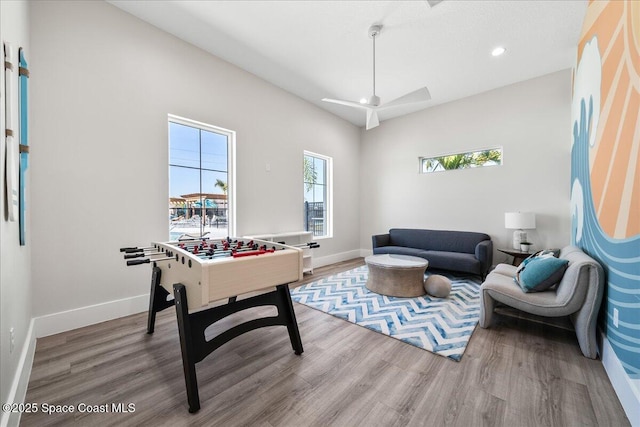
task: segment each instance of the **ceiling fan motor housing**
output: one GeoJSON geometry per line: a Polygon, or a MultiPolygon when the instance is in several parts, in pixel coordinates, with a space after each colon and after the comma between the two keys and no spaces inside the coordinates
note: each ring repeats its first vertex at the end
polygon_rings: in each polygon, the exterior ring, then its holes
{"type": "Polygon", "coordinates": [[[369,28],[368,33],[369,37],[375,37],[379,35],[382,28],[382,25],[373,25],[369,28]]]}

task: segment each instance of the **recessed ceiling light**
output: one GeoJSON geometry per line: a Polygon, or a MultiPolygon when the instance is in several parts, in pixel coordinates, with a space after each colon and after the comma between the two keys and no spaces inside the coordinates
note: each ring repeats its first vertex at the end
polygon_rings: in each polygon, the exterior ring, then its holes
{"type": "Polygon", "coordinates": [[[358,101],[362,104],[366,104],[367,103],[367,99],[366,98],[362,98],[358,101]]]}
{"type": "Polygon", "coordinates": [[[506,49],[503,47],[497,47],[491,52],[492,56],[499,56],[505,53],[506,49]]]}

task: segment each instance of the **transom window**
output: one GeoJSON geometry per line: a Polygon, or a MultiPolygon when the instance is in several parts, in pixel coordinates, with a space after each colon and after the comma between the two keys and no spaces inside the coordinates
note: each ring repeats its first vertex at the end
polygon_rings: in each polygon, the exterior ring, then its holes
{"type": "Polygon", "coordinates": [[[502,165],[502,147],[488,149],[469,152],[456,153],[452,154],[435,157],[420,157],[420,173],[428,173],[449,170],[464,169],[488,166],[502,165]]]}

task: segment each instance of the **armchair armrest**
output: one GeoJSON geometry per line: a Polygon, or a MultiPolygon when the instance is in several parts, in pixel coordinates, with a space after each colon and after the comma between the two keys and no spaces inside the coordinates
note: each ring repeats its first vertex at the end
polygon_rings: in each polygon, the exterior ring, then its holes
{"type": "Polygon", "coordinates": [[[379,235],[376,235],[372,236],[372,245],[373,249],[380,247],[387,246],[389,246],[390,242],[390,234],[383,234],[379,235]]]}

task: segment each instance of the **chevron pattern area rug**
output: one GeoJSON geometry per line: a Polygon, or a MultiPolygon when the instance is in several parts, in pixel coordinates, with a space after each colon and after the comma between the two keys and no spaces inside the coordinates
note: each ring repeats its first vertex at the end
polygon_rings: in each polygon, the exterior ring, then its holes
{"type": "Polygon", "coordinates": [[[476,280],[465,277],[448,276],[452,282],[452,289],[449,297],[444,299],[427,296],[412,298],[388,297],[371,292],[365,286],[369,272],[365,265],[357,268],[292,289],[291,294],[293,301],[300,303],[415,346],[459,362],[479,319],[480,307],[479,289],[481,284],[476,280]]]}

